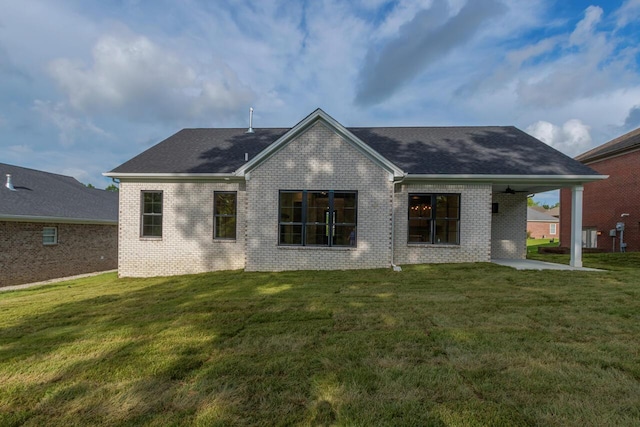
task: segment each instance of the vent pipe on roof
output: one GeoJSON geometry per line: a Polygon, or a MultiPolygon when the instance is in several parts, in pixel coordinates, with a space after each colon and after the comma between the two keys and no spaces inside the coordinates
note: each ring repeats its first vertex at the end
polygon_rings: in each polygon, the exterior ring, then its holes
{"type": "Polygon", "coordinates": [[[5,187],[12,191],[16,191],[16,190],[13,185],[12,181],[12,177],[11,174],[6,174],[6,182],[5,187]]]}
{"type": "Polygon", "coordinates": [[[252,127],[253,110],[252,106],[250,109],[250,121],[248,130],[244,133],[254,133],[254,131],[252,127]]]}

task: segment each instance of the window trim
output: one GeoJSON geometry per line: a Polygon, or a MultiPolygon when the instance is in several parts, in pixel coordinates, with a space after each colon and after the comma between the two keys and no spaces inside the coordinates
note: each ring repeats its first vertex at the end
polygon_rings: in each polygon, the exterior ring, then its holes
{"type": "Polygon", "coordinates": [[[554,236],[557,235],[557,223],[550,223],[549,226],[549,234],[554,236]]]}
{"type": "Polygon", "coordinates": [[[213,240],[221,240],[232,241],[237,240],[237,206],[238,202],[237,195],[237,191],[214,191],[213,214],[213,240]],[[234,194],[234,204],[233,215],[225,214],[216,214],[216,202],[218,194],[234,194]],[[217,237],[217,223],[216,219],[217,217],[231,218],[235,218],[234,235],[233,237],[217,237]]]}
{"type": "Polygon", "coordinates": [[[358,247],[358,235],[357,231],[358,217],[358,190],[279,190],[278,205],[278,236],[277,238],[278,246],[287,247],[326,248],[346,249],[358,247]],[[335,194],[350,194],[355,196],[355,210],[354,215],[355,223],[334,222],[332,214],[328,216],[328,222],[320,223],[315,222],[311,223],[307,221],[308,197],[309,193],[327,193],[329,196],[329,211],[335,211],[335,194]],[[301,193],[301,220],[286,222],[281,221],[282,194],[301,193]],[[328,244],[311,244],[307,243],[307,227],[310,225],[325,225],[328,227],[328,244]],[[288,225],[301,226],[301,243],[281,243],[281,227],[288,225]],[[344,245],[334,244],[335,230],[336,226],[347,227],[353,227],[353,231],[354,235],[353,244],[344,245]]]}
{"type": "Polygon", "coordinates": [[[50,246],[57,245],[58,243],[58,227],[56,226],[45,226],[42,230],[42,244],[45,246],[50,246]],[[46,241],[44,240],[48,237],[52,237],[54,239],[51,241],[46,241]],[[50,234],[45,233],[47,230],[51,230],[54,232],[50,234]]]}
{"type": "Polygon", "coordinates": [[[456,246],[460,246],[461,236],[460,224],[461,220],[462,204],[462,198],[461,193],[431,193],[414,192],[408,193],[407,202],[407,244],[412,245],[433,245],[456,246]],[[430,226],[430,241],[410,241],[410,235],[411,228],[410,225],[411,198],[414,196],[429,196],[431,199],[432,212],[429,221],[431,221],[430,226]],[[438,218],[437,216],[437,196],[458,196],[458,211],[456,219],[452,217],[438,218]],[[456,242],[435,242],[436,234],[436,224],[438,220],[457,221],[457,225],[456,242]]]}
{"type": "Polygon", "coordinates": [[[141,190],[140,203],[140,238],[145,239],[161,240],[163,238],[164,228],[164,197],[163,190],[141,190]],[[145,213],[144,210],[145,206],[144,197],[146,193],[159,193],[161,198],[160,202],[161,208],[161,213],[145,213]],[[144,235],[144,220],[145,216],[160,216],[160,236],[150,235],[144,235]]]}

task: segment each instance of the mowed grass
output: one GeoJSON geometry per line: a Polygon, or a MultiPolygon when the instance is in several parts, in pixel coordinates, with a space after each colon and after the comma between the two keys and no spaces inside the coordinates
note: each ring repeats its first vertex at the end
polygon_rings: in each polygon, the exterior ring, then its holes
{"type": "Polygon", "coordinates": [[[607,256],[596,266],[611,268],[609,272],[520,271],[489,264],[431,265],[408,266],[400,273],[384,270],[266,273],[225,272],[168,278],[120,279],[110,274],[26,290],[0,293],[0,426],[138,425],[350,425],[518,426],[523,425],[638,426],[640,421],[640,255],[630,253],[607,256]]]}
{"type": "Polygon", "coordinates": [[[544,239],[527,239],[527,254],[538,254],[538,247],[555,247],[559,246],[559,241],[556,237],[555,239],[546,238],[544,239]]]}

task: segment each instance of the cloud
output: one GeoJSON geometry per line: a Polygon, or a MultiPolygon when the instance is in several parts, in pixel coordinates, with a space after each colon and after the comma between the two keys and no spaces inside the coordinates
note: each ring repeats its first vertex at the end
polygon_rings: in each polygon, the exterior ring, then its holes
{"type": "Polygon", "coordinates": [[[33,109],[37,112],[47,121],[53,124],[59,131],[59,140],[64,147],[69,147],[74,144],[79,135],[90,133],[93,137],[98,136],[104,138],[110,138],[109,133],[98,127],[89,120],[83,120],[76,117],[68,111],[64,103],[54,103],[50,101],[34,100],[33,109]]]}
{"type": "Polygon", "coordinates": [[[565,122],[561,127],[545,121],[539,121],[527,127],[526,132],[556,149],[572,157],[574,157],[588,150],[592,144],[592,139],[590,135],[590,127],[586,125],[576,118],[565,122]]]}
{"type": "Polygon", "coordinates": [[[363,106],[375,105],[391,97],[396,91],[414,78],[423,70],[433,65],[441,58],[470,40],[488,19],[506,12],[504,5],[496,0],[478,0],[468,1],[455,16],[450,16],[450,10],[447,2],[443,0],[435,0],[431,8],[417,13],[411,21],[400,27],[397,37],[389,42],[378,51],[374,48],[369,50],[359,76],[360,86],[355,99],[356,103],[363,106]]]}
{"type": "Polygon", "coordinates": [[[622,5],[615,13],[616,23],[619,28],[624,27],[631,23],[636,22],[640,19],[640,0],[626,0],[622,5]]]}
{"type": "Polygon", "coordinates": [[[236,74],[222,62],[198,69],[190,66],[174,52],[161,48],[146,37],[124,31],[119,34],[103,35],[92,48],[92,64],[88,65],[78,61],[63,58],[52,61],[49,65],[50,74],[67,96],[71,106],[77,110],[86,113],[106,113],[138,120],[143,119],[173,121],[189,120],[218,115],[235,114],[240,107],[248,105],[254,96],[251,90],[240,82],[236,74]]]}
{"type": "Polygon", "coordinates": [[[640,127],[640,105],[636,105],[630,109],[624,123],[624,129],[628,130],[635,129],[640,127]]]}

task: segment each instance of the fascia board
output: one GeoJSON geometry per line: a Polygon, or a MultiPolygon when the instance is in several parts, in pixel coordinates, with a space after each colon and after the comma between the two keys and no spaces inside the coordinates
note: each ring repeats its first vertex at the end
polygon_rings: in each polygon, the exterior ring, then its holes
{"type": "Polygon", "coordinates": [[[58,217],[40,216],[18,215],[0,215],[0,221],[23,222],[52,223],[78,224],[111,225],[117,225],[119,221],[109,220],[92,219],[80,218],[68,218],[58,217]]]}
{"type": "Polygon", "coordinates": [[[368,158],[381,166],[396,177],[400,177],[404,176],[404,172],[357,137],[333,118],[320,109],[318,109],[301,121],[288,132],[264,150],[250,161],[245,164],[236,171],[236,175],[245,175],[285,146],[289,142],[319,121],[324,121],[334,131],[345,140],[349,141],[368,158]]]}
{"type": "Polygon", "coordinates": [[[215,173],[128,173],[106,172],[101,174],[106,177],[121,179],[129,179],[134,180],[138,179],[143,180],[152,180],[156,181],[169,180],[198,180],[221,181],[243,181],[244,177],[235,174],[215,173]]]}
{"type": "Polygon", "coordinates": [[[482,174],[407,174],[402,181],[445,181],[449,182],[458,181],[482,183],[499,183],[524,184],[531,184],[584,183],[602,180],[608,178],[608,175],[504,175],[482,174]]]}

